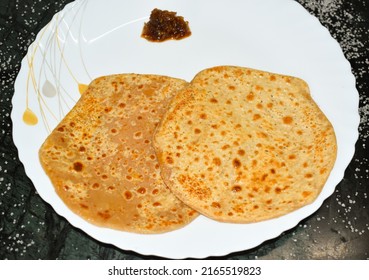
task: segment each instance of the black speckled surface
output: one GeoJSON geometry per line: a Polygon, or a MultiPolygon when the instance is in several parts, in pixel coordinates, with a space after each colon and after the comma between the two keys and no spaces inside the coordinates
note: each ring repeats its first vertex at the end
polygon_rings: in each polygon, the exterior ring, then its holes
{"type": "MultiPolygon", "coordinates": [[[[71,1],[67,0],[52,1],[48,0],[0,0],[0,167],[0,259],[150,259],[154,258],[123,250],[96,241],[72,226],[63,218],[57,215],[50,206],[39,197],[32,183],[25,174],[23,167],[18,158],[17,150],[12,139],[12,125],[10,115],[12,109],[11,100],[14,93],[14,83],[20,68],[20,63],[31,43],[40,29],[51,19],[53,15],[71,1]]],[[[357,80],[357,87],[360,97],[360,106],[359,111],[361,119],[359,130],[360,134],[356,147],[356,153],[346,171],[345,176],[332,195],[316,213],[302,221],[294,228],[286,232],[279,237],[265,242],[256,248],[222,257],[219,259],[369,259],[369,155],[368,151],[369,81],[369,6],[368,0],[298,0],[307,10],[318,18],[340,44],[346,57],[352,65],[352,71],[357,80]]]]}

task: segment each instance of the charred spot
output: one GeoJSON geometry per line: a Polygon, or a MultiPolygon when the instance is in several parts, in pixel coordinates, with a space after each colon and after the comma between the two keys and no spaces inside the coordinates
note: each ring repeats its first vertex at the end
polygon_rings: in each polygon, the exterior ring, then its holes
{"type": "Polygon", "coordinates": [[[230,148],[230,145],[227,144],[223,146],[222,149],[222,150],[226,150],[226,149],[230,148]]]}
{"type": "Polygon", "coordinates": [[[233,207],[234,212],[239,213],[244,213],[244,210],[242,206],[240,205],[236,205],[238,206],[233,207]]]}
{"type": "Polygon", "coordinates": [[[203,114],[200,114],[200,118],[203,119],[207,119],[207,115],[205,113],[201,113],[203,114]]]}
{"type": "Polygon", "coordinates": [[[252,93],[249,93],[246,97],[247,100],[250,101],[254,100],[255,96],[254,97],[254,93],[250,92],[252,93]]]}
{"type": "Polygon", "coordinates": [[[311,195],[311,192],[309,191],[303,191],[302,194],[303,197],[305,198],[311,195]]]}
{"type": "Polygon", "coordinates": [[[140,138],[142,137],[142,132],[139,131],[139,132],[134,133],[134,138],[137,138],[135,139],[140,138]]]}
{"type": "Polygon", "coordinates": [[[155,207],[161,206],[161,203],[159,202],[154,202],[153,205],[155,207]]]}
{"type": "Polygon", "coordinates": [[[112,111],[112,107],[105,107],[104,110],[106,113],[110,113],[108,112],[112,111]]]}
{"type": "Polygon", "coordinates": [[[173,164],[174,162],[173,158],[172,158],[168,156],[166,158],[166,162],[169,164],[173,164]]]}
{"type": "Polygon", "coordinates": [[[265,181],[268,175],[269,174],[263,174],[261,178],[261,181],[265,181]]]}
{"type": "Polygon", "coordinates": [[[201,130],[197,128],[194,129],[195,134],[200,134],[201,132],[201,130]]]}
{"type": "Polygon", "coordinates": [[[73,169],[78,172],[82,171],[83,167],[83,164],[80,162],[75,162],[73,165],[73,169]]]}
{"type": "Polygon", "coordinates": [[[211,207],[215,208],[220,209],[221,207],[220,203],[216,202],[212,202],[211,207]]]}
{"type": "Polygon", "coordinates": [[[261,115],[259,114],[254,114],[253,119],[253,121],[259,120],[261,117],[261,115]]]}
{"type": "Polygon", "coordinates": [[[235,127],[235,129],[238,129],[242,127],[241,124],[236,124],[235,127]]]}
{"type": "Polygon", "coordinates": [[[235,168],[239,168],[241,165],[241,163],[239,159],[235,158],[235,160],[234,158],[232,162],[233,164],[234,169],[235,168]]]}
{"type": "Polygon", "coordinates": [[[268,136],[266,133],[262,132],[257,132],[257,136],[260,138],[267,138],[268,136]]]}
{"type": "Polygon", "coordinates": [[[232,192],[235,192],[236,193],[241,191],[242,189],[242,187],[238,185],[236,185],[232,187],[232,192]]]}
{"type": "Polygon", "coordinates": [[[106,210],[102,212],[101,211],[97,212],[98,216],[100,216],[103,220],[107,220],[111,218],[111,216],[108,210],[106,210]]]}
{"type": "Polygon", "coordinates": [[[324,168],[320,169],[320,174],[324,174],[327,170],[327,168],[324,168]]]}
{"type": "Polygon", "coordinates": [[[245,155],[245,151],[243,149],[239,149],[241,150],[238,150],[237,154],[238,152],[238,155],[242,156],[245,155]]]}
{"type": "Polygon", "coordinates": [[[218,166],[222,165],[221,164],[221,162],[220,158],[217,157],[213,159],[213,163],[218,166]]]}
{"type": "Polygon", "coordinates": [[[145,228],[149,230],[150,230],[155,226],[152,224],[148,224],[145,228]]]}
{"type": "Polygon", "coordinates": [[[290,116],[287,116],[283,117],[283,123],[286,124],[291,124],[293,122],[293,118],[290,116]]]}
{"type": "Polygon", "coordinates": [[[212,103],[218,103],[218,100],[214,98],[211,98],[210,101],[212,103]]]}
{"type": "Polygon", "coordinates": [[[133,195],[132,194],[130,191],[125,191],[124,196],[127,200],[131,199],[133,195]]]}
{"type": "Polygon", "coordinates": [[[138,190],[137,188],[137,192],[141,194],[145,194],[146,192],[146,188],[142,187],[141,186],[138,190]]]}

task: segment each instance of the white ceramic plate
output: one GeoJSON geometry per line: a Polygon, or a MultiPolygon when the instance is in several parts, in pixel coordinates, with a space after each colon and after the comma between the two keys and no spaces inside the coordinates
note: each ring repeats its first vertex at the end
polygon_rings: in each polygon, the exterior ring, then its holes
{"type": "Polygon", "coordinates": [[[299,4],[288,0],[239,0],[235,1],[217,0],[137,0],[133,1],[113,0],[77,0],[55,15],[51,22],[39,33],[36,40],[29,48],[16,81],[12,115],[15,143],[19,150],[19,156],[28,174],[42,198],[71,223],[99,241],[113,244],[121,249],[132,250],[145,255],[154,255],[171,258],[200,258],[225,255],[229,253],[252,248],[269,239],[274,238],[294,226],[317,210],[326,198],[330,196],[343,177],[345,169],[352,158],[358,134],[358,95],[351,69],[338,44],[324,27],[299,4]],[[199,70],[217,65],[237,65],[301,77],[309,83],[312,96],[333,124],[338,142],[338,154],[336,163],[322,192],[314,203],[285,216],[259,223],[241,225],[220,223],[201,217],[182,229],[159,235],[142,235],[123,232],[97,227],[88,223],[70,211],[59,198],[39,162],[38,151],[45,138],[79,98],[78,84],[87,84],[94,78],[102,75],[127,72],[161,74],[191,80],[199,70]],[[154,8],[176,11],[188,20],[193,34],[184,40],[159,43],[150,43],[140,37],[143,25],[154,8]],[[27,125],[22,118],[25,111],[30,115],[35,114],[39,120],[37,125],[27,125]]]}

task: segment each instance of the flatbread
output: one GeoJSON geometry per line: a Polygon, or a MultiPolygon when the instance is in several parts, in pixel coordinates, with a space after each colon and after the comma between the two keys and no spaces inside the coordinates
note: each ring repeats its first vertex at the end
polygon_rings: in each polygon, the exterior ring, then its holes
{"type": "Polygon", "coordinates": [[[336,139],[332,125],[310,96],[308,85],[302,79],[252,69],[228,66],[205,69],[197,74],[189,86],[180,91],[173,100],[154,136],[154,143],[161,166],[163,179],[175,195],[188,205],[203,214],[218,221],[238,223],[256,222],[284,215],[314,201],[321,191],[333,167],[336,156],[336,139]]]}
{"type": "Polygon", "coordinates": [[[175,92],[186,85],[185,81],[173,78],[153,75],[124,74],[101,77],[93,81],[74,107],[48,137],[39,151],[40,161],[60,197],[71,210],[90,222],[97,225],[137,233],[160,233],[183,227],[197,217],[198,213],[185,205],[172,194],[161,179],[159,166],[152,143],[153,133],[175,92]]]}

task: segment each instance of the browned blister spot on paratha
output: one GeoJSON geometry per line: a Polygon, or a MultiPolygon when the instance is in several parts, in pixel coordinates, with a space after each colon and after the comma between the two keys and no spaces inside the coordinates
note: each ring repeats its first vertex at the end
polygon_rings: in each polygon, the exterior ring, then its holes
{"type": "Polygon", "coordinates": [[[40,150],[40,159],[58,194],[70,209],[90,222],[101,226],[139,233],[158,233],[177,229],[191,222],[198,214],[175,197],[166,186],[161,178],[159,166],[152,143],[153,134],[175,92],[187,85],[185,81],[168,77],[149,75],[124,74],[101,77],[93,81],[77,103],[46,140],[40,150]]]}
{"type": "Polygon", "coordinates": [[[242,223],[261,221],[286,214],[314,201],[319,194],[329,175],[336,158],[336,140],[332,125],[311,98],[307,84],[301,79],[247,68],[225,66],[207,69],[197,74],[189,86],[183,89],[176,95],[155,134],[154,143],[161,165],[164,180],[171,190],[188,205],[203,214],[219,221],[242,223]],[[184,147],[181,158],[175,158],[177,144],[184,147]]]}

